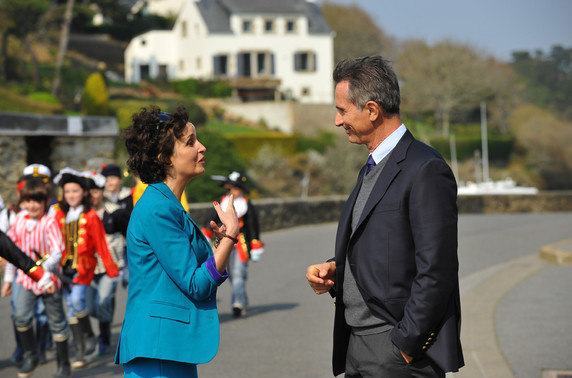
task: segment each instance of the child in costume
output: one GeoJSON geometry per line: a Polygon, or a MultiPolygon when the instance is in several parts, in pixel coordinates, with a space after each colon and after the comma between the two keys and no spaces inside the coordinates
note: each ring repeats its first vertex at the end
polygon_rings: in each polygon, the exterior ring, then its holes
{"type": "Polygon", "coordinates": [[[63,196],[55,215],[65,240],[65,250],[61,262],[63,269],[63,274],[67,282],[64,292],[68,309],[68,321],[71,327],[76,347],[76,357],[71,367],[78,368],[84,367],[86,363],[86,353],[95,350],[95,342],[88,312],[86,296],[87,290],[93,278],[97,262],[96,253],[100,256],[109,277],[113,278],[118,276],[118,269],[109,252],[103,225],[97,214],[91,207],[88,189],[88,183],[85,176],[89,176],[89,172],[81,173],[66,166],[55,178],[54,182],[62,188],[63,196]]]}

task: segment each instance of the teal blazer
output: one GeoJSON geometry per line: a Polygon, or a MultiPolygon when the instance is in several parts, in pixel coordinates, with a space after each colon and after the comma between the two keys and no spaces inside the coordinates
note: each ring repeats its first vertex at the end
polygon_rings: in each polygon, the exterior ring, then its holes
{"type": "Polygon", "coordinates": [[[138,357],[175,361],[195,364],[206,363],[216,355],[219,344],[219,322],[216,304],[216,290],[228,275],[221,276],[214,267],[214,258],[210,244],[169,188],[163,183],[154,183],[148,187],[136,205],[131,216],[127,232],[127,251],[130,277],[125,315],[115,357],[115,364],[126,363],[138,357]]]}

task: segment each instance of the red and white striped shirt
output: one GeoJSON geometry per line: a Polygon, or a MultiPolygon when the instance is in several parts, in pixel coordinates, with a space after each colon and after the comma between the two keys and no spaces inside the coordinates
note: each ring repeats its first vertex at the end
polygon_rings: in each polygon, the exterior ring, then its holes
{"type": "MultiPolygon", "coordinates": [[[[28,214],[17,216],[16,222],[10,228],[7,234],[22,251],[28,256],[34,260],[38,260],[39,256],[33,251],[36,251],[41,257],[49,253],[49,257],[42,265],[45,271],[62,271],[59,263],[65,246],[59,225],[54,218],[46,214],[37,221],[31,220],[28,214]]],[[[27,290],[31,290],[37,295],[44,294],[44,290],[39,288],[36,282],[19,269],[18,271],[18,277],[16,282],[20,284],[27,290]]],[[[61,283],[59,279],[54,279],[57,289],[61,288],[61,283]]]]}

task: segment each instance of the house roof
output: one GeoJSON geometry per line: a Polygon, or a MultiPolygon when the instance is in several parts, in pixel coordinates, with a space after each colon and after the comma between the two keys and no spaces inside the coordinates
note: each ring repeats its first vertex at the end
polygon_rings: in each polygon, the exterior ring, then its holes
{"type": "Polygon", "coordinates": [[[330,33],[331,29],[322,14],[319,8],[315,3],[304,0],[200,0],[196,4],[203,17],[210,32],[231,32],[230,23],[230,14],[251,13],[305,15],[309,21],[309,34],[315,34],[330,33]]]}

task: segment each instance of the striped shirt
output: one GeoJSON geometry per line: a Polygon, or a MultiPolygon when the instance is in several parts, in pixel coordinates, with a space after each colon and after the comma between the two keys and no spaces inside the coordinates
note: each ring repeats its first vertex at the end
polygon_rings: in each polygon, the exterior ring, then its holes
{"type": "MultiPolygon", "coordinates": [[[[61,270],[59,263],[65,246],[61,232],[56,220],[47,214],[38,220],[32,220],[27,213],[17,217],[16,222],[9,228],[8,235],[21,250],[29,257],[35,261],[46,254],[51,255],[42,265],[45,271],[58,272],[61,270]]],[[[31,290],[37,295],[44,294],[44,290],[39,288],[36,282],[19,269],[18,272],[17,283],[21,284],[26,290],[31,290]]],[[[58,279],[54,281],[58,289],[61,288],[61,281],[58,279]]]]}

